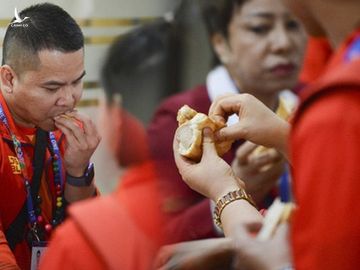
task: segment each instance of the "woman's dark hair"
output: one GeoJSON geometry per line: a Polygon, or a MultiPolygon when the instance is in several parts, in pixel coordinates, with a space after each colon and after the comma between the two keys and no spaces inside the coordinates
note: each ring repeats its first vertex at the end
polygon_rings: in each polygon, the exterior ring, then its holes
{"type": "Polygon", "coordinates": [[[234,14],[247,0],[201,0],[202,10],[202,14],[210,37],[211,36],[216,33],[220,33],[226,37],[228,36],[228,27],[231,21],[234,14]]]}
{"type": "MultiPolygon", "coordinates": [[[[242,7],[244,3],[249,0],[201,0],[200,5],[201,3],[202,14],[208,33],[209,38],[211,41],[211,37],[215,34],[218,33],[222,35],[226,38],[228,37],[228,28],[231,21],[236,11],[242,7]]],[[[220,64],[219,59],[214,52],[214,65],[220,64]]]]}

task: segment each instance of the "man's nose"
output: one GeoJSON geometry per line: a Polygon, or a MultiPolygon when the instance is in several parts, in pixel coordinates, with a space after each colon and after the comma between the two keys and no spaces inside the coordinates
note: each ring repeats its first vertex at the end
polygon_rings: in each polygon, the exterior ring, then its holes
{"type": "Polygon", "coordinates": [[[61,89],[59,98],[57,100],[56,105],[61,106],[72,108],[74,107],[75,99],[75,89],[71,85],[69,86],[65,86],[61,89]]]}

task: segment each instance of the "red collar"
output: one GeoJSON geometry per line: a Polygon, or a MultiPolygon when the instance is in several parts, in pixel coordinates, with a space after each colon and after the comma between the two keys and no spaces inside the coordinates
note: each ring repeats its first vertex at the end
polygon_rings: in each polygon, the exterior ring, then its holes
{"type": "Polygon", "coordinates": [[[320,95],[325,92],[329,90],[335,89],[340,86],[355,86],[360,87],[360,80],[359,76],[360,64],[360,58],[356,58],[351,61],[347,61],[345,57],[354,42],[356,42],[360,37],[360,28],[352,33],[339,47],[334,53],[330,60],[328,65],[322,75],[316,81],[311,84],[301,92],[300,96],[301,102],[297,112],[293,120],[295,121],[304,109],[314,100],[320,95]]]}
{"type": "MultiPolygon", "coordinates": [[[[18,139],[21,143],[31,143],[30,139],[29,139],[28,135],[31,135],[35,134],[35,128],[28,128],[20,127],[15,123],[13,118],[9,109],[2,93],[1,88],[0,91],[0,103],[6,116],[10,129],[13,133],[18,139]]],[[[0,126],[1,136],[6,139],[11,140],[11,135],[5,124],[0,121],[0,126]]]]}

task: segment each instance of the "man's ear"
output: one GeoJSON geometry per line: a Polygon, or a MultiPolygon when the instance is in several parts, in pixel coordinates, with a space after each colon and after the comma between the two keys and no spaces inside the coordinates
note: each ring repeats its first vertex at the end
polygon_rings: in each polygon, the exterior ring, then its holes
{"type": "Polygon", "coordinates": [[[211,38],[212,45],[216,54],[222,63],[223,64],[225,65],[229,63],[231,59],[231,51],[227,40],[223,35],[219,33],[215,33],[211,38]]]}
{"type": "Polygon", "coordinates": [[[14,79],[16,76],[16,74],[14,70],[8,65],[2,65],[0,69],[0,77],[1,89],[2,89],[8,93],[12,93],[13,91],[14,83],[14,79]]]}

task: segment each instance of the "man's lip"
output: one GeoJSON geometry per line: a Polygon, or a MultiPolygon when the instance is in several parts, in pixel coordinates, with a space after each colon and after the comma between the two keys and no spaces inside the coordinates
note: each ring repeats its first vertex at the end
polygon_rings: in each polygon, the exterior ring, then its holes
{"type": "Polygon", "coordinates": [[[53,118],[58,117],[64,115],[66,115],[66,113],[72,112],[75,110],[68,110],[70,111],[66,111],[55,115],[53,118]]]}
{"type": "Polygon", "coordinates": [[[276,65],[271,68],[270,67],[270,72],[274,74],[276,76],[282,77],[284,76],[288,76],[292,74],[296,69],[296,65],[292,63],[283,63],[285,64],[280,64],[276,65]]]}

